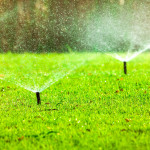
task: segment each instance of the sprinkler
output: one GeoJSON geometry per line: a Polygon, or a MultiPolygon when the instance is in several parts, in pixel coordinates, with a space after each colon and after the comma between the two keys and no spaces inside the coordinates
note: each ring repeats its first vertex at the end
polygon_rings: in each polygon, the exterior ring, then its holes
{"type": "Polygon", "coordinates": [[[124,74],[127,74],[127,62],[124,62],[124,74]]]}
{"type": "Polygon", "coordinates": [[[41,104],[40,95],[40,93],[38,92],[36,92],[37,102],[38,105],[41,104]]]}

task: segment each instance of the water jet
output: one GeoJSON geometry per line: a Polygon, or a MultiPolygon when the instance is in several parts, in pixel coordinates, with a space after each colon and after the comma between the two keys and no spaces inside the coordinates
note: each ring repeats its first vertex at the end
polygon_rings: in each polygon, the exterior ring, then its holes
{"type": "Polygon", "coordinates": [[[125,61],[123,62],[124,66],[124,74],[127,74],[127,62],[125,61]]]}
{"type": "Polygon", "coordinates": [[[38,92],[36,92],[37,102],[38,105],[42,104],[41,103],[40,97],[40,93],[38,92]]]}

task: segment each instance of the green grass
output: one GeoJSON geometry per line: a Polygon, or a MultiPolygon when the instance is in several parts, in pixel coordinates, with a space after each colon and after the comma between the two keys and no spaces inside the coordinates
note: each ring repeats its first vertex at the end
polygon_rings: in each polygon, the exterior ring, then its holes
{"type": "Polygon", "coordinates": [[[0,66],[0,75],[2,79],[0,82],[0,149],[12,149],[16,150],[25,149],[61,149],[78,149],[100,149],[98,150],[105,149],[150,149],[150,66],[149,53],[142,54],[132,61],[128,63],[128,75],[123,74],[123,63],[103,54],[84,54],[26,54],[23,60],[22,55],[16,54],[1,54],[0,66]],[[36,76],[40,78],[40,83],[45,83],[45,80],[48,81],[50,76],[54,77],[55,73],[59,73],[61,67],[61,74],[57,76],[57,80],[52,78],[57,83],[49,84],[52,85],[41,93],[41,98],[42,102],[41,106],[36,104],[36,100],[35,93],[24,89],[23,86],[32,85],[37,81],[36,76]],[[17,80],[22,87],[16,86],[17,80]],[[69,66],[65,65],[66,59],[69,66]],[[46,73],[49,74],[45,76],[41,73],[46,73]],[[23,65],[23,68],[17,68],[23,65]]]}

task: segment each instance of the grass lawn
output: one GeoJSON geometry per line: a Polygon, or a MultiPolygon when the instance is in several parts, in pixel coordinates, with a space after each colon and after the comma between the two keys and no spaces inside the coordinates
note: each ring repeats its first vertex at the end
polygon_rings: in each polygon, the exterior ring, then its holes
{"type": "Polygon", "coordinates": [[[123,74],[123,63],[105,54],[90,54],[82,53],[80,54],[1,54],[0,57],[0,140],[0,149],[12,150],[21,149],[29,150],[40,149],[58,149],[62,150],[65,149],[69,150],[76,149],[91,149],[95,150],[110,149],[139,149],[150,149],[150,58],[150,54],[146,53],[142,54],[130,62],[128,64],[128,75],[123,74]],[[41,105],[37,105],[35,92],[36,90],[41,91],[41,105]]]}

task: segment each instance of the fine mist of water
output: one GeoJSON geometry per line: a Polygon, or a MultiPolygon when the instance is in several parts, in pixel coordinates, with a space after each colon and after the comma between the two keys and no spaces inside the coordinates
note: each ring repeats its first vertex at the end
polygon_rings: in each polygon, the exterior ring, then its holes
{"type": "Polygon", "coordinates": [[[49,4],[49,6],[44,3],[32,3],[32,6],[26,4],[22,1],[18,1],[17,5],[14,5],[14,9],[8,11],[0,7],[1,14],[0,19],[1,32],[0,37],[1,43],[0,48],[1,52],[7,52],[9,50],[15,53],[0,54],[0,74],[2,79],[33,92],[41,92],[50,86],[66,76],[76,69],[85,64],[93,58],[92,55],[84,54],[49,54],[44,52],[49,52],[54,49],[59,51],[64,45],[68,52],[73,52],[72,47],[76,47],[81,46],[80,49],[87,49],[91,52],[96,51],[108,54],[121,61],[129,61],[131,60],[140,54],[150,49],[150,6],[140,2],[134,9],[133,5],[127,5],[121,6],[115,3],[110,3],[102,6],[104,7],[99,9],[96,7],[83,15],[83,17],[76,13],[76,5],[74,5],[74,12],[70,9],[65,10],[66,13],[57,15],[61,7],[59,4],[53,9],[49,4]],[[26,51],[31,52],[43,52],[39,54],[25,53],[26,51]],[[21,52],[21,54],[17,54],[17,52],[21,52]]]}
{"type": "Polygon", "coordinates": [[[140,54],[150,49],[150,5],[147,5],[143,3],[141,3],[135,8],[124,6],[122,7],[106,5],[105,9],[102,13],[98,13],[92,17],[91,18],[91,22],[88,23],[86,36],[85,38],[89,47],[94,48],[96,51],[103,52],[110,55],[115,58],[121,61],[129,61],[131,60],[140,54]]]}
{"type": "Polygon", "coordinates": [[[126,54],[127,55],[123,54],[121,55],[120,53],[120,55],[116,53],[112,54],[107,54],[115,58],[120,61],[124,62],[128,62],[136,57],[142,53],[148,50],[150,50],[150,45],[149,45],[147,46],[143,49],[135,52],[126,54]]]}
{"type": "Polygon", "coordinates": [[[63,54],[59,55],[53,54],[39,54],[41,55],[33,54],[14,54],[16,55],[9,53],[11,54],[1,54],[0,58],[0,73],[2,76],[1,80],[2,79],[5,81],[9,82],[25,89],[34,92],[41,92],[49,87],[72,72],[78,68],[84,65],[89,61],[95,58],[95,55],[85,54],[63,54]]]}

